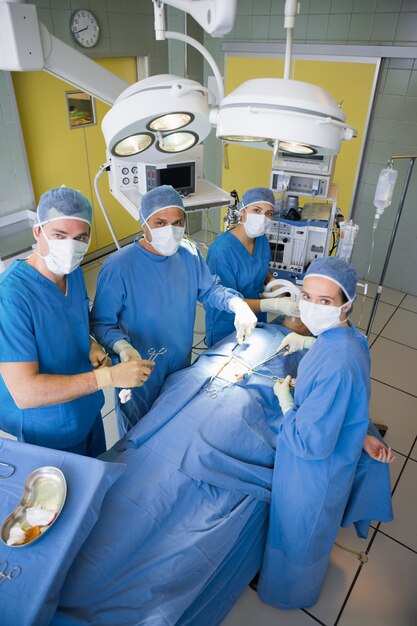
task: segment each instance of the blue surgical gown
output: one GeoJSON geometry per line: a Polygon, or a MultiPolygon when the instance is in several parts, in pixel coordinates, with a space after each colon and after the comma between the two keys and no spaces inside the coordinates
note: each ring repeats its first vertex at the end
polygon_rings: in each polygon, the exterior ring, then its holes
{"type": "Polygon", "coordinates": [[[127,246],[107,259],[98,275],[96,295],[91,318],[93,331],[97,340],[109,350],[119,339],[126,339],[146,359],[151,357],[149,350],[165,348],[166,352],[156,357],[155,366],[149,379],[143,386],[132,390],[132,400],[121,406],[116,395],[116,401],[120,431],[125,432],[137,423],[141,417],[149,411],[168,375],[189,365],[192,345],[197,301],[228,311],[230,299],[241,294],[215,283],[205,262],[195,245],[184,239],[177,252],[171,256],[159,256],[146,250],[135,242],[127,246]]]}
{"type": "Polygon", "coordinates": [[[275,461],[268,537],[258,590],[258,594],[263,601],[279,608],[290,609],[308,607],[316,602],[322,585],[331,551],[346,508],[369,422],[368,404],[370,395],[370,359],[366,338],[354,327],[338,327],[322,333],[313,346],[300,362],[294,396],[295,406],[286,412],[278,434],[275,461]]]}
{"type": "MultiPolygon", "coordinates": [[[[24,261],[15,261],[0,277],[0,362],[38,362],[40,374],[65,375],[81,374],[92,370],[89,358],[90,343],[89,326],[89,303],[82,270],[79,268],[67,276],[67,291],[66,295],[53,283],[24,261]]],[[[104,394],[100,391],[66,403],[19,410],[0,375],[0,428],[26,442],[51,448],[66,449],[75,447],[87,438],[104,403],[104,394]]]]}
{"type": "MultiPolygon", "coordinates": [[[[218,236],[210,246],[207,257],[207,263],[212,274],[218,277],[221,284],[241,292],[244,298],[253,299],[258,299],[260,294],[264,289],[264,282],[268,273],[271,255],[268,241],[266,236],[256,237],[253,255],[249,253],[237,237],[230,231],[226,231],[218,236]]],[[[231,313],[225,312],[206,305],[206,342],[209,347],[234,331],[234,318],[231,313]]],[[[268,321],[266,313],[258,313],[257,317],[260,322],[268,321]]]]}

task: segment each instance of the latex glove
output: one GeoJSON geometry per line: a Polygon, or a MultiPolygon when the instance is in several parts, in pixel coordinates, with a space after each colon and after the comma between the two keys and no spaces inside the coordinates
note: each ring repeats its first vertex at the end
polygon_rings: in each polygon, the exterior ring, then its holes
{"type": "Polygon", "coordinates": [[[299,317],[299,310],[298,305],[296,301],[289,297],[279,298],[281,297],[275,297],[277,298],[260,299],[260,308],[262,312],[270,312],[279,313],[288,316],[299,317]]]}
{"type": "Polygon", "coordinates": [[[154,365],[154,361],[144,360],[139,361],[135,360],[120,363],[112,367],[99,368],[93,371],[96,377],[98,389],[113,387],[116,388],[126,388],[141,387],[148,379],[152,371],[151,369],[154,365]]]}
{"type": "Polygon", "coordinates": [[[286,355],[305,349],[310,349],[317,339],[314,337],[299,335],[298,333],[292,332],[285,336],[276,350],[278,351],[282,349],[286,346],[288,346],[288,350],[282,354],[286,355]]]}
{"type": "Polygon", "coordinates": [[[89,360],[94,370],[100,367],[107,367],[111,366],[111,361],[107,355],[102,347],[95,340],[91,338],[90,343],[89,360]]]}
{"type": "Polygon", "coordinates": [[[118,340],[113,346],[113,351],[119,355],[121,362],[136,360],[142,360],[140,353],[134,348],[125,340],[118,340]]]}
{"type": "Polygon", "coordinates": [[[250,335],[258,320],[256,316],[245,302],[240,298],[236,296],[229,301],[229,308],[235,315],[234,323],[237,333],[236,337],[239,344],[242,344],[250,335]]]}
{"type": "Polygon", "coordinates": [[[291,376],[289,375],[282,381],[280,380],[275,383],[273,390],[278,399],[283,415],[294,406],[294,400],[292,394],[290,390],[291,376]]]}
{"type": "Polygon", "coordinates": [[[377,461],[384,463],[389,463],[393,462],[396,458],[393,454],[390,447],[386,447],[384,443],[379,440],[378,438],[371,435],[366,435],[364,443],[363,448],[367,453],[370,457],[377,461]]]}

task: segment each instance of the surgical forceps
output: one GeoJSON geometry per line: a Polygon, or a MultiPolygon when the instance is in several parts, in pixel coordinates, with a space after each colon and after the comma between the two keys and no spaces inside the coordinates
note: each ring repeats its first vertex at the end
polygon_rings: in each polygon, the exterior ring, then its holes
{"type": "Polygon", "coordinates": [[[7,463],[0,462],[0,479],[5,479],[10,477],[14,474],[15,470],[15,466],[11,464],[7,463]],[[2,469],[4,468],[9,468],[7,469],[2,469]]]}
{"type": "MultiPolygon", "coordinates": [[[[154,348],[148,349],[149,359],[155,361],[157,357],[166,353],[168,348],[162,347],[158,351],[154,348]]],[[[118,393],[119,397],[122,404],[124,404],[130,400],[132,394],[131,389],[123,389],[118,393]]]]}
{"type": "Polygon", "coordinates": [[[167,348],[163,347],[161,347],[158,352],[155,348],[150,348],[148,351],[149,357],[151,361],[155,361],[157,357],[166,353],[167,352],[167,348]]]}
{"type": "Polygon", "coordinates": [[[7,580],[11,580],[15,579],[19,576],[21,572],[21,568],[19,566],[13,567],[7,574],[6,571],[9,566],[7,559],[0,562],[0,586],[7,580]]]}
{"type": "Polygon", "coordinates": [[[252,368],[252,371],[257,370],[257,369],[271,360],[286,353],[289,348],[288,344],[284,346],[279,350],[256,365],[252,368]]]}

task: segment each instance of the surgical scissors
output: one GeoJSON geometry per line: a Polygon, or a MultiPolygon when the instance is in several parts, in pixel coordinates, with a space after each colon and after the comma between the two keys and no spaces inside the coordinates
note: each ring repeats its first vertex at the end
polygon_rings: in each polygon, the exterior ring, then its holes
{"type": "Polygon", "coordinates": [[[10,477],[14,474],[15,470],[15,466],[11,464],[2,462],[0,462],[0,479],[5,479],[10,477]],[[4,470],[1,468],[9,468],[8,470],[4,470]]]}
{"type": "Polygon", "coordinates": [[[206,394],[206,396],[212,399],[216,399],[218,396],[218,391],[211,385],[208,386],[202,389],[206,394]]]}
{"type": "Polygon", "coordinates": [[[6,571],[9,566],[9,564],[7,560],[2,560],[4,561],[0,561],[0,586],[4,583],[6,579],[11,580],[15,579],[19,576],[21,572],[21,568],[19,566],[13,567],[7,574],[6,571]]]}
{"type": "Polygon", "coordinates": [[[158,352],[155,348],[150,348],[148,351],[149,356],[150,360],[155,361],[157,357],[166,353],[167,352],[167,348],[163,347],[161,347],[158,352]]]}

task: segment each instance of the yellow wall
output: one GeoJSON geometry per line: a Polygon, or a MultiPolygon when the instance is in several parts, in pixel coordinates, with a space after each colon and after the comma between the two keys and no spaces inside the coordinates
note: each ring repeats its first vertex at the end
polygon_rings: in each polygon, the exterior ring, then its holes
{"type": "MultiPolygon", "coordinates": [[[[340,188],[338,205],[346,217],[349,212],[361,147],[376,68],[375,63],[361,63],[330,61],[298,60],[294,61],[294,79],[321,86],[331,94],[337,102],[343,101],[342,108],[346,116],[347,123],[358,130],[358,138],[342,143],[341,151],[337,158],[334,179],[340,188]]],[[[237,189],[240,197],[245,190],[254,186],[269,186],[272,158],[272,152],[234,145],[228,145],[229,169],[222,168],[222,187],[226,189],[237,189]]],[[[282,59],[255,57],[231,57],[226,58],[226,93],[230,92],[243,82],[250,79],[267,77],[282,78],[284,71],[284,63],[282,59]]]]}
{"type": "MultiPolygon", "coordinates": [[[[36,201],[46,190],[63,184],[78,189],[87,196],[93,205],[94,213],[90,253],[113,242],[94,192],[94,178],[100,165],[106,161],[105,144],[101,129],[101,120],[110,107],[95,99],[97,125],[70,130],[67,116],[65,92],[76,90],[73,86],[42,71],[40,72],[17,72],[12,75],[36,201]]],[[[114,198],[110,193],[107,181],[107,174],[103,174],[98,185],[104,205],[108,212],[117,236],[119,240],[139,231],[138,224],[114,198]]],[[[130,83],[136,82],[136,58],[95,59],[100,64],[130,83]]]]}

